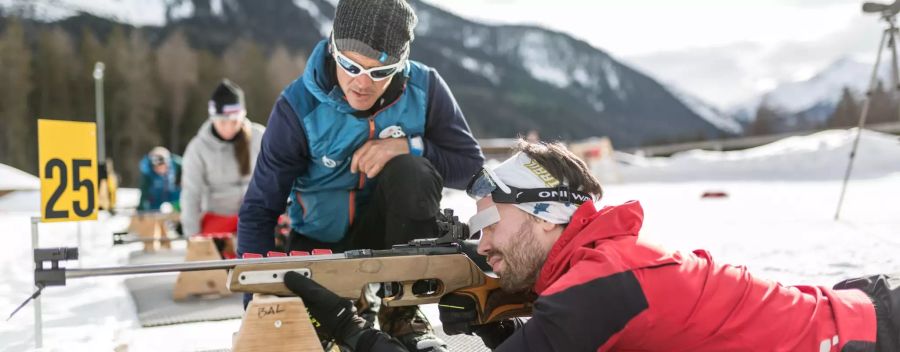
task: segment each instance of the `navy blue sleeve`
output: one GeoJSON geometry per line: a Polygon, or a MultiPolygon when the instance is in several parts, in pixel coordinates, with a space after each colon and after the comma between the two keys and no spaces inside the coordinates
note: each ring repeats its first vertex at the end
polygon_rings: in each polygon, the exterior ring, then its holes
{"type": "Polygon", "coordinates": [[[288,197],[295,179],[307,170],[309,159],[309,148],[305,134],[292,108],[283,98],[279,98],[276,102],[266,127],[254,172],[239,213],[238,240],[237,252],[240,257],[243,253],[257,253],[265,255],[269,251],[274,249],[274,229],[278,216],[284,212],[288,197]]]}
{"type": "Polygon", "coordinates": [[[462,112],[446,83],[436,71],[432,69],[430,75],[428,113],[426,119],[426,128],[423,138],[425,146],[424,155],[433,165],[443,178],[446,187],[458,189],[464,189],[471,177],[484,164],[484,157],[479,145],[473,136],[462,112]]]}

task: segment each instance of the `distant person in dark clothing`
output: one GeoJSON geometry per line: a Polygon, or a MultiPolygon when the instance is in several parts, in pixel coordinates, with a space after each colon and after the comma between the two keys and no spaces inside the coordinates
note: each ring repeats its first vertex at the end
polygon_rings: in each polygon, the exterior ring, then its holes
{"type": "MultiPolygon", "coordinates": [[[[385,248],[417,238],[432,237],[436,231],[435,215],[438,211],[443,187],[464,188],[466,180],[483,165],[483,155],[446,83],[434,69],[409,59],[410,48],[417,19],[411,7],[404,0],[342,0],[337,4],[332,33],[316,45],[310,56],[304,73],[284,90],[273,108],[252,179],[240,212],[238,253],[266,253],[274,248],[273,229],[288,200],[292,229],[288,237],[288,249],[301,250],[325,248],[341,251],[352,248],[385,248]]],[[[415,350],[443,350],[442,343],[431,334],[429,324],[415,308],[391,313],[392,318],[382,322],[381,327],[415,350]]]]}
{"type": "Polygon", "coordinates": [[[154,147],[141,161],[139,167],[141,175],[141,182],[140,186],[141,194],[138,210],[145,211],[159,211],[163,203],[169,203],[175,211],[179,210],[181,159],[178,155],[174,155],[167,149],[163,147],[154,147]]]}

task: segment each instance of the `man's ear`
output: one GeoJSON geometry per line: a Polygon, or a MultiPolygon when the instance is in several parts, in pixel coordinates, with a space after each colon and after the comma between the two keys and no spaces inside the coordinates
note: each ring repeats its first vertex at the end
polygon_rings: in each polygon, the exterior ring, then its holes
{"type": "Polygon", "coordinates": [[[538,225],[541,230],[548,233],[553,231],[560,225],[551,223],[546,220],[538,218],[538,225]]]}

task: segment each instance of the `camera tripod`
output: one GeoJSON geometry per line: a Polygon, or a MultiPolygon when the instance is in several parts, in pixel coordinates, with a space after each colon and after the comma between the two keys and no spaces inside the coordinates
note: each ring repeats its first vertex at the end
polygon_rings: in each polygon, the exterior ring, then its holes
{"type": "Polygon", "coordinates": [[[856,134],[843,180],[842,188],[834,219],[838,221],[848,182],[851,175],[854,162],[863,128],[869,113],[870,106],[872,101],[873,93],[877,86],[879,79],[878,74],[884,47],[888,47],[891,51],[892,79],[892,85],[895,91],[900,92],[900,68],[898,68],[898,64],[897,41],[900,36],[896,22],[896,16],[900,8],[900,0],[899,0],[890,5],[886,5],[873,3],[867,3],[863,4],[863,11],[869,13],[880,13],[882,18],[887,24],[887,28],[884,30],[877,53],[870,81],[858,122],[856,134]]]}

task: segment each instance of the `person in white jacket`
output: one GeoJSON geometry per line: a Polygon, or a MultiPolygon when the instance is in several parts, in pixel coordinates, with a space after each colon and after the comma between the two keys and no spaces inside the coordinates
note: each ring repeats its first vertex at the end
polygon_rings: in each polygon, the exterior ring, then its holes
{"type": "Polygon", "coordinates": [[[225,78],[215,90],[209,102],[209,119],[200,128],[197,134],[188,144],[183,159],[181,206],[181,219],[184,235],[190,236],[200,233],[225,232],[237,233],[237,217],[244,194],[251,178],[265,128],[261,125],[252,122],[247,118],[243,91],[235,84],[225,78]]]}

